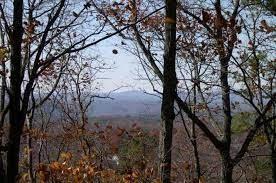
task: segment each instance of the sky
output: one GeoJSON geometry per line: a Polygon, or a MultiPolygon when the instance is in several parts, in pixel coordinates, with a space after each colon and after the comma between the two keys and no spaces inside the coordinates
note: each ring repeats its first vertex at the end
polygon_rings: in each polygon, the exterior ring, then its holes
{"type": "Polygon", "coordinates": [[[96,48],[104,62],[112,66],[112,69],[106,71],[98,75],[99,80],[102,84],[101,92],[108,92],[120,88],[118,91],[140,90],[144,89],[148,91],[152,90],[148,82],[140,80],[138,76],[137,71],[139,65],[138,61],[135,56],[123,49],[116,46],[116,44],[121,44],[121,39],[114,37],[103,42],[97,45],[97,48],[96,48]],[[116,49],[118,52],[118,54],[113,54],[111,50],[116,49]]]}

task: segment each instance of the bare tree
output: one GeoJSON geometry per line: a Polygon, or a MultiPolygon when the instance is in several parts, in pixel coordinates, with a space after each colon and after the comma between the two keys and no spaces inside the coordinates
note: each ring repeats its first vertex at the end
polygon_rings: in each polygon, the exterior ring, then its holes
{"type": "MultiPolygon", "coordinates": [[[[205,134],[219,152],[221,157],[221,171],[222,182],[233,182],[232,176],[234,167],[240,162],[247,151],[251,142],[256,134],[264,124],[270,123],[275,117],[264,118],[270,111],[275,100],[276,93],[269,94],[263,108],[257,107],[254,99],[246,96],[239,92],[239,87],[235,84],[239,81],[232,77],[235,69],[239,69],[239,72],[245,72],[236,63],[236,55],[240,51],[236,48],[239,43],[239,35],[243,29],[243,21],[241,17],[245,16],[242,12],[247,11],[248,4],[242,4],[239,0],[232,3],[217,1],[211,4],[202,2],[196,3],[179,4],[180,15],[184,15],[187,21],[183,24],[179,23],[179,28],[187,26],[188,28],[192,26],[197,27],[197,33],[203,37],[197,39],[197,44],[188,46],[185,50],[202,49],[206,49],[210,53],[206,55],[202,54],[199,58],[203,62],[206,60],[211,61],[204,64],[206,71],[201,79],[202,86],[212,88],[210,92],[220,91],[218,95],[220,102],[218,111],[222,118],[212,119],[212,108],[206,104],[206,100],[207,92],[202,98],[204,105],[207,110],[211,123],[215,122],[215,129],[210,124],[206,124],[204,118],[199,114],[195,114],[187,101],[181,97],[181,93],[175,94],[175,99],[180,109],[184,111],[191,121],[196,124],[201,131],[205,134]],[[252,123],[252,127],[248,131],[246,136],[240,146],[236,150],[236,154],[232,154],[232,130],[231,132],[234,99],[231,97],[231,93],[241,96],[245,102],[257,112],[257,116],[252,123]]],[[[146,69],[151,69],[147,73],[151,73],[151,84],[153,85],[160,82],[164,84],[164,76],[161,71],[166,68],[158,55],[162,52],[162,48],[158,47],[164,43],[164,29],[162,29],[162,18],[165,14],[159,13],[150,20],[144,22],[139,26],[132,26],[133,36],[120,35],[126,40],[135,41],[143,54],[146,61],[144,65],[146,69]]],[[[111,14],[110,23],[113,28],[119,27],[130,22],[124,18],[130,16],[134,22],[140,16],[149,8],[147,2],[141,2],[129,1],[130,13],[121,10],[117,7],[125,5],[116,5],[118,10],[116,16],[107,11],[107,15],[111,14]]],[[[252,88],[247,87],[245,92],[252,93],[252,88]]],[[[243,85],[247,83],[247,74],[245,74],[245,79],[243,85]]],[[[179,84],[183,78],[178,77],[179,84]]],[[[179,39],[175,40],[181,40],[181,33],[179,39]]],[[[178,49],[183,49],[180,45],[178,49]]],[[[190,29],[185,29],[186,32],[190,29]]]]}
{"type": "Polygon", "coordinates": [[[77,8],[73,5],[78,3],[65,0],[58,2],[32,1],[15,0],[13,3],[1,4],[1,15],[3,24],[8,37],[10,49],[10,79],[8,92],[9,96],[9,137],[7,146],[8,150],[7,155],[7,177],[8,182],[15,182],[18,174],[18,167],[20,147],[20,141],[27,114],[29,110],[29,104],[30,96],[37,80],[41,74],[55,63],[62,62],[64,56],[80,51],[88,47],[96,44],[100,41],[109,38],[111,35],[100,37],[104,25],[104,21],[98,21],[98,25],[94,25],[96,17],[91,16],[90,22],[86,19],[91,12],[89,1],[77,8]],[[85,26],[93,22],[95,29],[86,34],[85,32],[78,31],[78,27],[85,26]],[[25,13],[28,13],[27,20],[24,19],[25,13]],[[94,35],[97,40],[95,41],[91,40],[94,35]],[[27,8],[26,12],[23,8],[27,8]],[[63,45],[59,46],[61,42],[63,45]],[[11,13],[10,8],[13,10],[11,13]],[[68,40],[68,34],[70,39],[68,40]]]}
{"type": "Polygon", "coordinates": [[[176,1],[166,0],[166,5],[165,36],[164,58],[163,83],[162,103],[161,112],[161,125],[160,140],[159,144],[160,148],[159,150],[161,163],[160,166],[160,173],[161,181],[165,183],[170,183],[171,161],[172,139],[173,122],[175,117],[174,108],[174,96],[176,95],[176,91],[177,81],[175,68],[176,44],[176,8],[177,4],[176,1]]]}

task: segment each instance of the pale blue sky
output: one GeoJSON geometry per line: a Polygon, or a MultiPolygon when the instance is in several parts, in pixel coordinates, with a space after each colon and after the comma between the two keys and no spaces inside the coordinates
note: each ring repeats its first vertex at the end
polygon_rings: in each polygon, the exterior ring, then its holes
{"type": "Polygon", "coordinates": [[[105,71],[105,72],[97,76],[103,79],[99,79],[103,86],[101,91],[107,92],[115,89],[119,87],[124,86],[118,91],[135,90],[144,89],[148,90],[152,90],[148,82],[139,80],[137,73],[137,69],[139,65],[137,60],[135,56],[121,48],[115,46],[116,43],[119,44],[121,43],[121,39],[115,37],[98,44],[96,49],[98,50],[101,57],[106,63],[114,66],[113,69],[105,71]],[[112,51],[114,49],[118,50],[118,54],[113,54],[112,51]]]}

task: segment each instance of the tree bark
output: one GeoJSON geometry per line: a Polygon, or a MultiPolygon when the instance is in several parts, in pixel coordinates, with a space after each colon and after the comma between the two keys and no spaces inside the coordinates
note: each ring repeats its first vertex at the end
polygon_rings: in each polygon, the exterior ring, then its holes
{"type": "Polygon", "coordinates": [[[221,174],[222,178],[221,182],[224,183],[231,183],[233,182],[232,177],[233,171],[233,167],[230,166],[226,163],[224,166],[223,164],[222,175],[221,174]]]}
{"type": "MultiPolygon", "coordinates": [[[[220,80],[222,96],[222,103],[224,123],[224,132],[222,141],[223,145],[223,148],[219,150],[221,155],[222,161],[222,183],[232,183],[232,177],[233,169],[232,160],[230,155],[231,137],[232,134],[231,129],[232,119],[231,112],[231,108],[230,87],[228,82],[229,76],[229,72],[228,70],[229,66],[229,62],[232,54],[233,48],[233,43],[229,45],[229,49],[225,49],[223,37],[223,29],[221,25],[220,25],[216,27],[216,39],[219,56],[220,68],[220,80]]],[[[222,14],[221,5],[221,1],[217,0],[214,5],[215,6],[216,14],[216,18],[218,22],[224,22],[225,20],[222,14]]]]}
{"type": "MultiPolygon", "coordinates": [[[[1,99],[0,108],[2,117],[5,118],[4,109],[5,111],[5,106],[6,88],[6,76],[4,75],[2,75],[1,80],[1,99]]],[[[6,174],[4,160],[4,152],[1,152],[0,150],[0,182],[4,182],[5,180],[6,174]]],[[[1,44],[4,45],[5,45],[4,36],[4,32],[2,27],[0,24],[0,28],[1,34],[0,32],[1,44]]],[[[1,65],[3,72],[4,70],[5,72],[6,68],[4,60],[0,60],[1,61],[1,65]]],[[[0,146],[3,146],[3,136],[4,135],[0,134],[0,146]]],[[[0,122],[0,130],[3,131],[4,122],[4,118],[3,121],[0,122]]]]}
{"type": "Polygon", "coordinates": [[[176,43],[176,4],[177,4],[175,0],[166,0],[166,10],[165,33],[165,40],[164,63],[164,71],[163,92],[161,112],[161,122],[160,145],[160,178],[162,183],[170,183],[171,165],[171,158],[172,138],[173,122],[175,117],[174,108],[174,97],[176,93],[176,88],[177,82],[175,68],[176,43]]]}
{"type": "MultiPolygon", "coordinates": [[[[193,121],[192,126],[192,143],[195,160],[195,171],[197,179],[200,180],[201,174],[200,160],[199,157],[197,141],[196,132],[195,124],[193,121]]],[[[197,86],[199,83],[198,62],[197,64],[197,62],[195,59],[193,62],[194,74],[194,78],[193,76],[194,82],[193,95],[194,113],[196,116],[197,109],[196,111],[197,101],[197,86]]]]}
{"type": "Polygon", "coordinates": [[[23,29],[22,21],[23,15],[23,0],[14,0],[13,5],[14,6],[13,11],[13,28],[10,40],[11,47],[10,66],[11,71],[10,88],[10,96],[9,94],[10,103],[9,120],[10,124],[9,129],[7,161],[7,173],[8,183],[12,183],[16,182],[16,179],[18,175],[18,169],[20,146],[20,140],[24,122],[24,117],[21,113],[20,109],[21,91],[21,74],[22,57],[21,52],[22,48],[21,43],[22,45],[23,29]]]}
{"type": "MultiPolygon", "coordinates": [[[[14,124],[10,126],[9,133],[8,151],[7,156],[7,173],[8,183],[13,183],[17,182],[18,175],[19,169],[19,160],[20,144],[22,128],[18,125],[14,124]]],[[[20,122],[20,119],[18,119],[17,122],[20,122]]]]}
{"type": "Polygon", "coordinates": [[[197,179],[199,180],[201,176],[201,169],[199,155],[198,151],[198,147],[196,138],[195,134],[194,129],[195,124],[193,122],[193,128],[192,139],[192,143],[194,155],[195,161],[195,170],[197,171],[195,171],[197,179]]]}
{"type": "Polygon", "coordinates": [[[225,151],[225,153],[223,152],[221,152],[222,163],[221,174],[221,183],[231,183],[234,181],[232,180],[233,168],[235,166],[233,166],[230,156],[229,151],[225,151]]]}
{"type": "Polygon", "coordinates": [[[28,117],[27,115],[26,121],[26,125],[29,131],[28,135],[27,133],[27,138],[28,154],[28,170],[30,181],[30,183],[34,182],[33,165],[33,159],[32,142],[32,138],[30,134],[32,129],[33,115],[34,111],[32,111],[31,117],[28,117]]]}
{"type": "Polygon", "coordinates": [[[276,151],[274,150],[272,150],[271,155],[271,160],[272,174],[272,183],[276,183],[276,151]]]}

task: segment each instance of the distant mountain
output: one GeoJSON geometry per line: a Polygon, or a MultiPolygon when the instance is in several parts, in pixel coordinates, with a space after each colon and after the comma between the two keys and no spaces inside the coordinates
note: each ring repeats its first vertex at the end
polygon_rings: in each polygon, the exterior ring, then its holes
{"type": "Polygon", "coordinates": [[[102,116],[152,116],[159,115],[160,113],[161,102],[160,98],[156,97],[157,96],[150,95],[140,91],[127,91],[123,92],[118,92],[111,94],[110,98],[114,98],[112,99],[96,99],[94,103],[92,103],[91,108],[89,112],[89,117],[102,116]]]}
{"type": "Polygon", "coordinates": [[[115,98],[117,100],[124,100],[141,101],[160,101],[161,99],[159,97],[145,93],[141,91],[136,90],[132,90],[130,91],[118,92],[112,93],[110,97],[113,98],[115,98]]]}
{"type": "MultiPolygon", "coordinates": [[[[89,117],[110,116],[130,116],[134,117],[145,116],[160,116],[161,103],[161,99],[159,97],[148,94],[141,91],[127,91],[123,92],[114,92],[110,97],[114,99],[97,99],[93,102],[89,111],[89,117]]],[[[244,99],[232,93],[231,96],[232,104],[238,103],[238,108],[233,111],[236,112],[242,110],[247,111],[252,109],[247,105],[245,103],[244,99]]],[[[221,106],[221,97],[220,92],[216,91],[212,93],[210,100],[213,101],[207,105],[212,107],[221,106]]],[[[185,98],[185,94],[182,94],[182,97],[185,98]]],[[[197,101],[200,102],[200,100],[197,101]]]]}
{"type": "MultiPolygon", "coordinates": [[[[97,98],[92,103],[87,114],[89,118],[100,117],[104,116],[109,117],[113,116],[114,117],[128,117],[126,116],[132,117],[153,118],[160,117],[161,101],[159,97],[153,95],[147,94],[141,91],[127,91],[123,92],[114,92],[109,96],[113,99],[103,98],[97,98]]],[[[248,111],[252,110],[245,102],[242,98],[236,95],[231,94],[232,104],[238,104],[237,107],[233,108],[233,112],[248,111]]],[[[208,100],[213,102],[207,104],[213,108],[221,107],[221,95],[217,92],[213,92],[208,100]]],[[[51,105],[46,102],[43,106],[44,110],[50,112],[52,109],[51,105]]],[[[56,108],[54,114],[59,117],[59,110],[60,109],[56,108]]],[[[180,96],[185,100],[185,93],[180,96]]],[[[104,92],[102,95],[105,96],[104,92]]],[[[197,101],[200,102],[200,100],[197,101]]]]}

